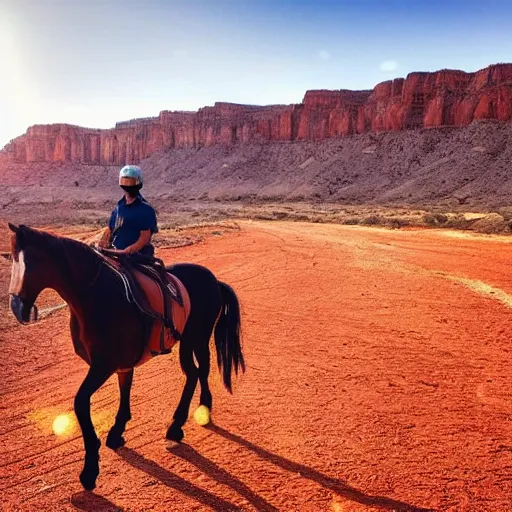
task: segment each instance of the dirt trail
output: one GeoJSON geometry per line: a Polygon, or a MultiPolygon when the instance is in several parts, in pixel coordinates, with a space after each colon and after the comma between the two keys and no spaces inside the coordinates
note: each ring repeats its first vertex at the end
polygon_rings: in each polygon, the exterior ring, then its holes
{"type": "MultiPolygon", "coordinates": [[[[82,458],[82,442],[75,427],[67,436],[53,436],[50,425],[57,415],[71,411],[74,394],[87,369],[72,351],[65,309],[36,324],[2,333],[0,343],[1,406],[0,423],[1,510],[169,511],[174,510],[342,511],[385,510],[512,511],[512,347],[512,311],[501,298],[512,293],[512,244],[508,239],[458,237],[431,231],[394,231],[319,224],[244,222],[241,230],[188,247],[159,251],[168,262],[191,261],[206,265],[236,290],[242,302],[247,373],[236,381],[233,397],[224,392],[216,369],[211,373],[215,428],[203,429],[190,420],[185,427],[186,444],[170,452],[165,450],[163,438],[183,385],[176,354],[155,359],[136,371],[126,447],[115,453],[102,446],[100,475],[95,493],[82,492],[78,479],[82,458]],[[491,286],[483,290],[468,285],[476,281],[491,286]]],[[[113,378],[93,397],[93,419],[103,442],[113,420],[118,402],[117,384],[113,378]]]]}

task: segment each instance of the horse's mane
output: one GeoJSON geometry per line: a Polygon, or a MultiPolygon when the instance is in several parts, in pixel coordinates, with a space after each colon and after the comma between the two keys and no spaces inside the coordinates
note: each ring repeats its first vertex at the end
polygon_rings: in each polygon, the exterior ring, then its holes
{"type": "Polygon", "coordinates": [[[19,229],[22,239],[22,246],[28,245],[45,246],[51,251],[52,255],[58,258],[65,257],[70,250],[82,257],[92,263],[98,263],[102,261],[102,257],[85,243],[65,237],[40,230],[31,228],[25,225],[20,225],[19,229]]]}

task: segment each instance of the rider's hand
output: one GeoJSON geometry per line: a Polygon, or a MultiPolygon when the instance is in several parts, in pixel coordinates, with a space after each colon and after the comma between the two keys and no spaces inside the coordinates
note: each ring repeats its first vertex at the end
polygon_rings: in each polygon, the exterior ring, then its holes
{"type": "Polygon", "coordinates": [[[117,250],[118,255],[119,254],[123,254],[127,255],[136,252],[134,246],[129,246],[122,250],[117,250]]]}
{"type": "Polygon", "coordinates": [[[113,248],[109,248],[107,251],[108,253],[118,255],[123,255],[130,254],[130,252],[126,249],[121,249],[123,250],[113,248]]]}

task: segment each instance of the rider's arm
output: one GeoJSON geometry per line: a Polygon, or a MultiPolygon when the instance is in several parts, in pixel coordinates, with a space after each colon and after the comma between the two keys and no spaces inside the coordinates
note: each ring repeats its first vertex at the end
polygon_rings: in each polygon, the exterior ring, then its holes
{"type": "Polygon", "coordinates": [[[98,243],[98,247],[103,248],[104,248],[108,247],[111,235],[111,230],[108,226],[104,231],[101,238],[98,243]]]}
{"type": "Polygon", "coordinates": [[[123,251],[119,251],[129,254],[138,252],[145,246],[150,243],[151,235],[151,230],[147,230],[141,231],[139,238],[135,243],[127,247],[123,251]]]}
{"type": "Polygon", "coordinates": [[[107,228],[105,229],[101,238],[98,244],[98,248],[108,248],[111,238],[113,231],[114,231],[117,218],[117,214],[118,210],[117,207],[112,211],[107,228]]]}

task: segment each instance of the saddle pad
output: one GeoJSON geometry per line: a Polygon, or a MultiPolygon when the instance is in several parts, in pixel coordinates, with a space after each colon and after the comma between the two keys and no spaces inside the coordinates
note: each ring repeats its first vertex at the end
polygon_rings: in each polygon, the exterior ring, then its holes
{"type": "MultiPolygon", "coordinates": [[[[164,326],[162,321],[155,319],[152,323],[148,341],[143,354],[136,366],[139,366],[151,358],[156,355],[169,353],[173,347],[178,341],[172,336],[171,331],[164,326]]],[[[180,306],[176,301],[172,301],[171,311],[174,328],[182,335],[190,313],[190,300],[189,295],[186,289],[179,279],[168,273],[168,278],[180,292],[184,306],[180,306]]],[[[164,310],[163,295],[159,284],[139,271],[135,271],[134,274],[137,281],[146,296],[151,309],[163,316],[164,310]]]]}

